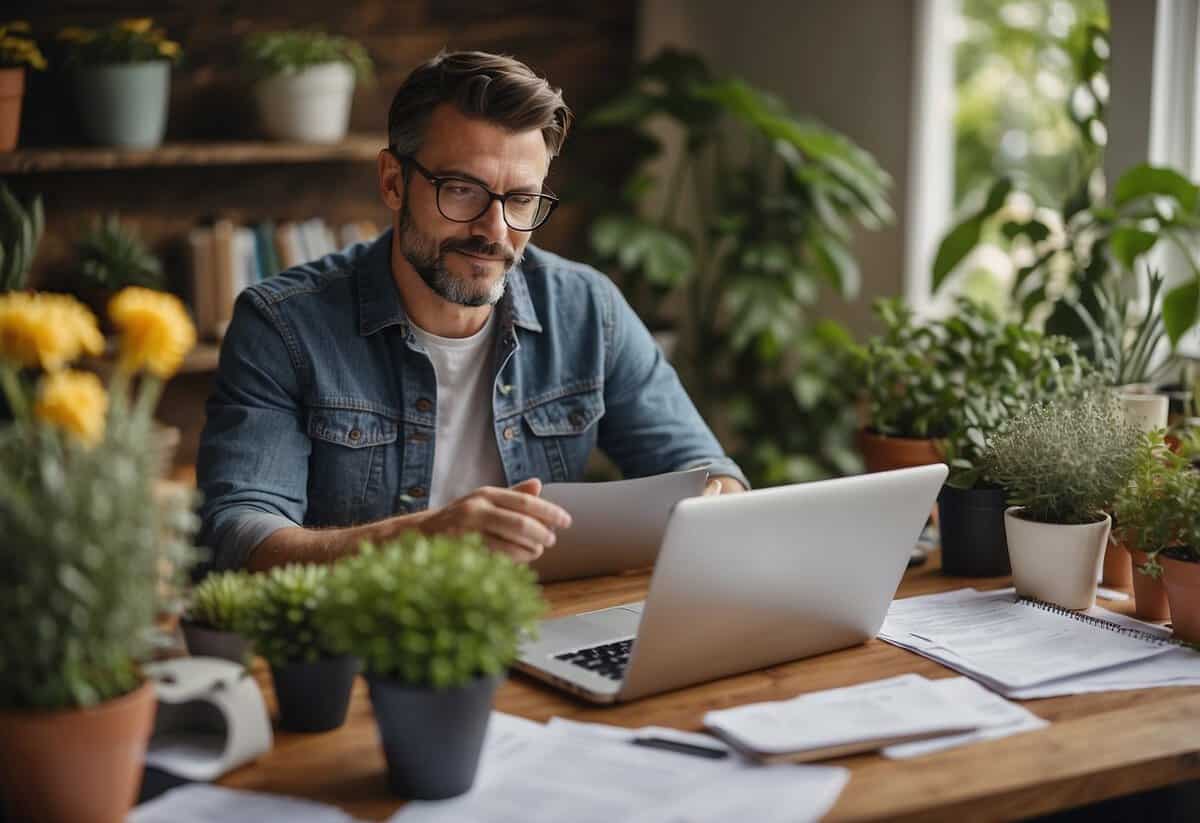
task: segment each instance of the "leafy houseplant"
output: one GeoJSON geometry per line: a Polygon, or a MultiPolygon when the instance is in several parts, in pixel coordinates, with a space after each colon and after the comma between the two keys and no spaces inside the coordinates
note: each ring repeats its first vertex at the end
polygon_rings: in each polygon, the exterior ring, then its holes
{"type": "Polygon", "coordinates": [[[156,492],[160,461],[151,436],[151,417],[163,380],[174,372],[195,338],[184,307],[175,298],[132,290],[116,295],[109,308],[114,324],[121,332],[120,358],[106,389],[97,376],[68,368],[81,353],[98,354],[104,345],[94,317],[77,300],[61,295],[18,292],[0,295],[0,384],[15,418],[0,429],[0,526],[7,548],[0,555],[0,752],[0,792],[9,805],[9,819],[121,821],[135,798],[155,707],[154,689],[142,677],[138,665],[154,648],[158,614],[173,611],[192,555],[189,538],[197,526],[190,494],[156,492]],[[131,399],[130,388],[134,375],[141,375],[131,399]]]}
{"type": "Polygon", "coordinates": [[[249,651],[245,633],[249,605],[254,595],[255,582],[247,572],[212,572],[193,588],[184,617],[181,622],[189,653],[195,656],[217,657],[240,663],[245,662],[249,651]]]}
{"type": "Polygon", "coordinates": [[[127,148],[154,148],[162,142],[166,126],[170,84],[170,67],[182,56],[179,44],[168,39],[162,28],[156,28],[150,18],[120,20],[110,26],[98,29],[68,27],[59,32],[58,39],[65,49],[65,62],[73,71],[76,100],[85,136],[99,145],[127,148]]]}
{"type": "Polygon", "coordinates": [[[269,136],[279,139],[321,143],[335,142],[343,138],[347,132],[355,82],[365,83],[372,75],[372,62],[364,47],[353,40],[319,31],[277,31],[250,35],[243,43],[243,60],[248,72],[255,82],[255,95],[263,128],[269,136]]]}
{"type": "Polygon", "coordinates": [[[245,632],[257,651],[271,666],[282,727],[293,731],[316,732],[337,728],[344,723],[358,662],[349,655],[332,653],[327,647],[315,615],[326,593],[327,566],[293,564],[274,568],[264,575],[257,575],[244,624],[245,632]]]}
{"type": "Polygon", "coordinates": [[[507,665],[515,658],[523,633],[532,631],[545,607],[531,570],[486,549],[479,535],[429,537],[410,531],[398,540],[378,548],[365,543],[359,555],[341,561],[329,571],[326,597],[318,606],[316,618],[333,649],[362,659],[386,756],[391,790],[407,797],[431,799],[457,795],[471,788],[494,693],[507,665]]]}
{"type": "Polygon", "coordinates": [[[1011,506],[1005,513],[1005,526],[1016,591],[1072,610],[1092,607],[1112,520],[1106,511],[1133,473],[1141,433],[1126,420],[1119,399],[1108,389],[1093,389],[1079,395],[1060,398],[1026,411],[1010,423],[1007,430],[990,439],[985,454],[985,472],[1007,491],[1011,506]]]}
{"type": "Polygon", "coordinates": [[[44,70],[47,64],[44,57],[31,35],[28,23],[21,21],[11,21],[0,25],[0,152],[11,151],[16,147],[18,140],[22,100],[24,93],[26,69],[44,70]]]}
{"type": "Polygon", "coordinates": [[[33,261],[44,230],[44,216],[41,197],[36,195],[27,206],[23,205],[4,183],[0,180],[0,293],[19,290],[25,287],[28,273],[33,261]]]}
{"type": "Polygon", "coordinates": [[[668,49],[640,68],[630,88],[584,121],[592,127],[632,131],[637,167],[618,192],[597,193],[607,210],[592,226],[591,239],[599,266],[617,274],[638,313],[653,327],[671,323],[680,333],[674,361],[701,414],[730,436],[730,450],[756,484],[782,483],[850,472],[859,466],[850,444],[854,426],[853,401],[842,373],[850,336],[832,321],[814,322],[809,314],[825,284],[847,299],[857,295],[861,275],[850,246],[855,224],[878,230],[894,218],[886,199],[891,180],[868,153],[838,133],[791,113],[780,100],[739,80],[719,76],[696,54],[668,49]],[[682,130],[682,148],[661,180],[646,161],[665,147],[650,127],[664,121],[682,130]]]}
{"type": "Polygon", "coordinates": [[[81,264],[80,272],[84,279],[99,288],[114,291],[127,286],[138,286],[165,291],[166,283],[161,261],[146,246],[134,228],[124,226],[117,215],[111,214],[101,218],[97,218],[77,246],[81,264]]]}

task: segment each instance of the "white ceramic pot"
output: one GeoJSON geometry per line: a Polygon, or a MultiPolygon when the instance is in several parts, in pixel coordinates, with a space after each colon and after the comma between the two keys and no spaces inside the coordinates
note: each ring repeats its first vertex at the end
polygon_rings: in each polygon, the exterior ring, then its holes
{"type": "Polygon", "coordinates": [[[295,72],[283,72],[259,81],[254,88],[262,127],[268,135],[277,139],[314,143],[332,143],[343,139],[347,132],[355,82],[354,73],[349,63],[333,62],[309,67],[295,72]]]}
{"type": "Polygon", "coordinates": [[[1168,405],[1169,398],[1164,394],[1123,392],[1119,395],[1126,419],[1141,431],[1146,432],[1156,429],[1166,429],[1168,421],[1168,405]]]}
{"type": "Polygon", "coordinates": [[[1005,512],[1005,527],[1014,585],[1019,596],[1035,598],[1070,610],[1084,610],[1093,606],[1112,520],[1106,513],[1102,520],[1090,524],[1070,525],[1040,523],[1018,517],[1021,507],[1010,507],[1005,512]]]}

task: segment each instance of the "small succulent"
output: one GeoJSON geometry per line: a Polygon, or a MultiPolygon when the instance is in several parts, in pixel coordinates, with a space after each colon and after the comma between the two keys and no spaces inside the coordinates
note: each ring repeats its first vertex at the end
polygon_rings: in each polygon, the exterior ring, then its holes
{"type": "Polygon", "coordinates": [[[76,247],[81,261],[81,273],[85,279],[102,288],[116,290],[128,286],[137,286],[164,291],[166,283],[161,261],[150,251],[134,229],[123,225],[117,215],[111,214],[101,218],[97,218],[76,247]]]}
{"type": "Polygon", "coordinates": [[[1007,490],[1010,504],[1025,507],[1026,518],[1043,523],[1076,524],[1095,522],[1100,511],[1111,505],[1134,473],[1142,437],[1140,431],[1127,421],[1117,395],[1109,389],[1094,388],[1075,396],[1066,396],[1031,408],[1012,421],[1006,430],[990,440],[984,453],[985,474],[1007,490]]]}
{"type": "Polygon", "coordinates": [[[249,573],[238,571],[212,572],[193,588],[186,613],[187,619],[216,630],[242,632],[250,603],[255,593],[255,580],[249,573]]]}
{"type": "Polygon", "coordinates": [[[247,611],[243,632],[261,656],[274,666],[303,662],[313,662],[330,655],[318,626],[315,614],[325,596],[325,585],[329,570],[329,566],[306,564],[289,564],[259,575],[247,611]]]}
{"type": "Polygon", "coordinates": [[[359,555],[341,561],[330,570],[327,597],[318,608],[318,621],[334,649],[360,657],[368,672],[410,684],[444,689],[463,685],[480,676],[501,674],[516,656],[520,640],[534,629],[545,608],[533,571],[501,554],[490,552],[476,533],[457,537],[441,535],[427,536],[414,531],[378,548],[365,542],[359,555]]]}
{"type": "Polygon", "coordinates": [[[26,285],[27,275],[31,267],[44,230],[44,215],[40,196],[35,196],[27,206],[22,204],[4,183],[0,180],[0,292],[22,290],[26,285]]]}

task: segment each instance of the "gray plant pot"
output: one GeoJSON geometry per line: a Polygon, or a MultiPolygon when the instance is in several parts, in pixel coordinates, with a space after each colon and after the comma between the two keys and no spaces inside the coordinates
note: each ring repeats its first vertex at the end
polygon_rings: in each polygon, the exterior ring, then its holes
{"type": "Polygon", "coordinates": [[[311,662],[294,663],[282,666],[271,666],[276,698],[279,709],[279,724],[282,729],[299,732],[322,732],[340,727],[346,719],[354,678],[360,668],[358,659],[347,654],[311,662]]]}
{"type": "Polygon", "coordinates": [[[1004,513],[1007,506],[1004,491],[1000,489],[976,488],[964,490],[945,485],[938,496],[939,518],[943,572],[949,575],[971,577],[1003,576],[1011,573],[1011,569],[1004,522],[1004,513]]]}
{"type": "Polygon", "coordinates": [[[169,97],[171,63],[164,60],[80,67],[74,76],[76,100],[84,133],[89,140],[99,145],[123,148],[144,149],[157,147],[162,141],[165,132],[169,97]]]}
{"type": "Polygon", "coordinates": [[[196,657],[216,657],[240,664],[245,663],[249,653],[249,642],[239,634],[231,631],[217,630],[183,619],[180,623],[189,655],[196,657]]]}
{"type": "Polygon", "coordinates": [[[443,690],[408,685],[391,679],[368,675],[367,680],[387,764],[389,788],[404,798],[432,800],[452,797],[466,792],[473,783],[491,711],[493,696],[502,678],[496,676],[480,678],[462,687],[443,690]]]}

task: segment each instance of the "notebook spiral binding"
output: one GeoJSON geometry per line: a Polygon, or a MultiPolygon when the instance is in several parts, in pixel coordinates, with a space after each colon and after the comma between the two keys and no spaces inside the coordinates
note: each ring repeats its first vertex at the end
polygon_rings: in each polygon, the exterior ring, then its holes
{"type": "Polygon", "coordinates": [[[1141,630],[1128,627],[1100,618],[1077,611],[1066,609],[1057,605],[1029,597],[1018,597],[1017,602],[1070,618],[1089,625],[1123,635],[1137,638],[1157,646],[1186,646],[1185,642],[1169,637],[1164,637],[1141,630]]]}

